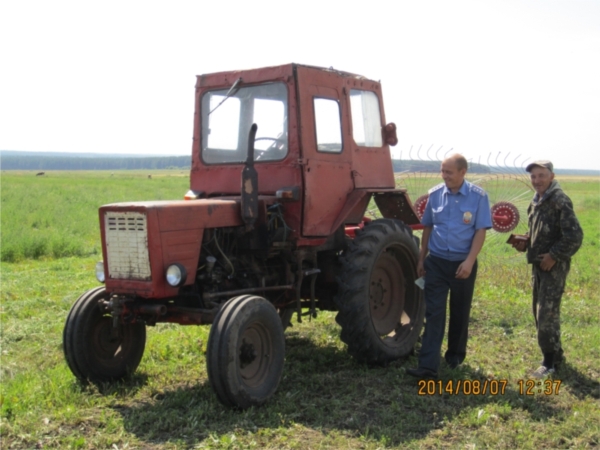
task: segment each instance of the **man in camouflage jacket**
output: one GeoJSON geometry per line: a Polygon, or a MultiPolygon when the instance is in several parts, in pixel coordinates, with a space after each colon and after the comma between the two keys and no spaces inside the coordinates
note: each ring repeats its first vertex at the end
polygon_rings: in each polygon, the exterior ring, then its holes
{"type": "Polygon", "coordinates": [[[525,170],[530,173],[532,185],[536,193],[528,209],[529,237],[528,241],[513,245],[520,251],[527,251],[527,262],[532,265],[533,309],[538,337],[538,343],[543,354],[542,365],[532,373],[532,377],[541,378],[555,372],[563,359],[563,351],[560,339],[560,304],[570,266],[571,257],[578,251],[583,239],[583,231],[574,212],[572,202],[554,179],[553,166],[550,161],[543,160],[530,163],[525,170]]]}

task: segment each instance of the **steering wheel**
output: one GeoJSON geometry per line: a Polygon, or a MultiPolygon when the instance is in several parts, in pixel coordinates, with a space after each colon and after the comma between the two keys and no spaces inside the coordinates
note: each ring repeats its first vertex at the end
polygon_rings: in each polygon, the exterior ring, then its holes
{"type": "MultiPolygon", "coordinates": [[[[255,139],[255,143],[256,141],[265,140],[270,140],[276,142],[282,142],[282,141],[281,137],[260,137],[255,139]]],[[[270,145],[273,146],[274,144],[270,145]]],[[[264,151],[266,150],[261,150],[264,151]]],[[[260,149],[259,151],[261,151],[260,149]]]]}
{"type": "Polygon", "coordinates": [[[256,157],[255,155],[255,160],[261,160],[267,153],[272,152],[277,149],[277,143],[285,144],[285,140],[281,139],[281,135],[277,137],[263,137],[255,138],[255,142],[263,140],[269,140],[274,142],[266,149],[254,149],[255,153],[260,152],[256,157]]]}

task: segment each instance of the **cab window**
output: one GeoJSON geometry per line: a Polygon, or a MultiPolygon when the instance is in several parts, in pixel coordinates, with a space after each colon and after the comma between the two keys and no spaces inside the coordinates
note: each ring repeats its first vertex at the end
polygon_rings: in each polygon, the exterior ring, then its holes
{"type": "Polygon", "coordinates": [[[373,147],[380,147],[383,145],[382,132],[382,128],[378,96],[374,92],[362,90],[352,89],[350,92],[350,103],[352,124],[353,136],[354,140],[358,146],[373,147]]]}
{"type": "Polygon", "coordinates": [[[343,147],[342,142],[341,120],[339,103],[335,100],[323,98],[313,98],[314,107],[317,151],[331,153],[340,153],[343,147]]]}
{"type": "Polygon", "coordinates": [[[207,164],[242,163],[246,161],[249,131],[253,123],[257,124],[257,132],[254,144],[254,158],[256,162],[265,162],[284,159],[288,151],[287,88],[284,83],[267,83],[262,85],[244,86],[236,89],[232,92],[228,89],[217,90],[204,93],[202,99],[202,159],[207,164]]]}

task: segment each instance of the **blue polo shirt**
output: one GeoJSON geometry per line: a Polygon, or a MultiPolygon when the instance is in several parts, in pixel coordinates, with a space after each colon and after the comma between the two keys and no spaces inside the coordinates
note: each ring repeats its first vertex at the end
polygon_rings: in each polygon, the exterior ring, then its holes
{"type": "Polygon", "coordinates": [[[470,250],[475,231],[483,228],[488,229],[492,227],[490,207],[487,193],[481,188],[465,180],[458,192],[454,194],[442,183],[429,190],[429,196],[421,223],[425,226],[433,227],[428,244],[430,253],[438,257],[453,261],[461,261],[466,259],[470,250]]]}

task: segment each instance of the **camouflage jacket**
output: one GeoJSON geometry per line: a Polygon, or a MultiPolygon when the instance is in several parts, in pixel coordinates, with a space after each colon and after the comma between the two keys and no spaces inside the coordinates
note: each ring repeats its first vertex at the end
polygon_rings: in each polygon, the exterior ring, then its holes
{"type": "Polygon", "coordinates": [[[540,200],[535,196],[528,208],[529,233],[530,241],[527,250],[527,263],[534,263],[538,261],[538,256],[549,252],[553,259],[567,261],[575,254],[580,247],[583,239],[583,231],[575,214],[571,200],[562,190],[557,181],[553,181],[540,200]]]}

